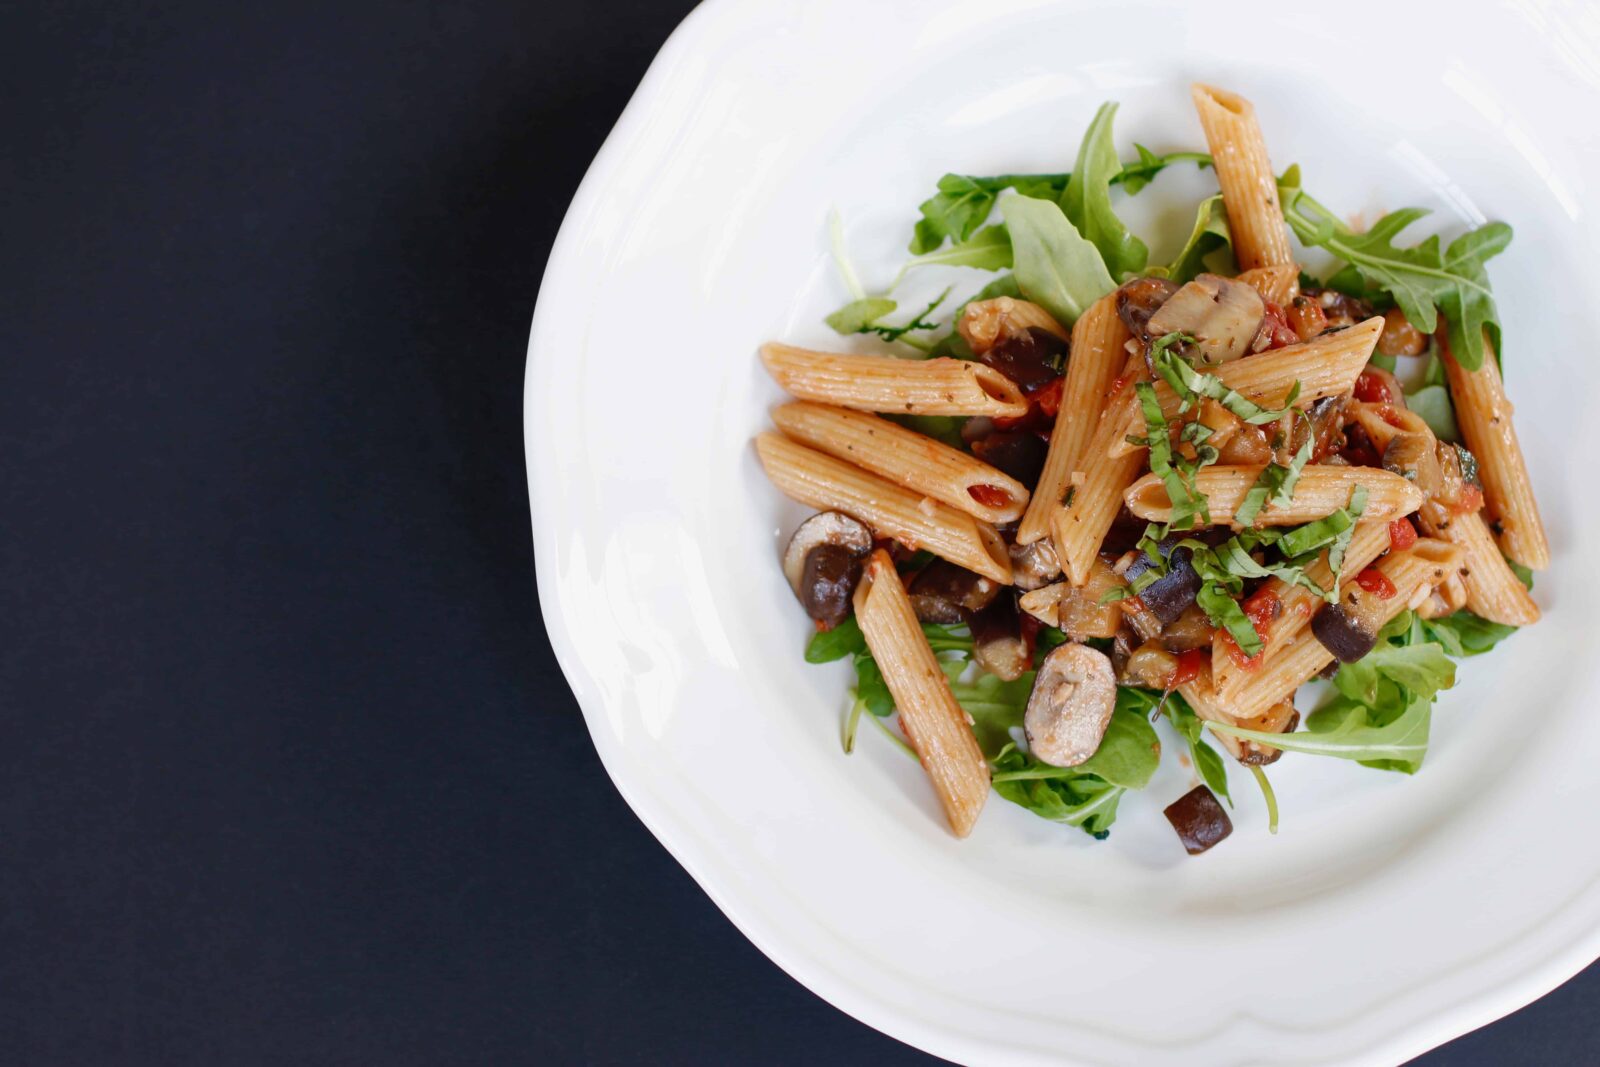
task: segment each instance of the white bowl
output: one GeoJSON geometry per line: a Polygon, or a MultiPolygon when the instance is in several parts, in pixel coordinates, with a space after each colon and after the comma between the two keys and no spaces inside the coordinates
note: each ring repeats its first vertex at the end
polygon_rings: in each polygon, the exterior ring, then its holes
{"type": "MultiPolygon", "coordinates": [[[[549,262],[530,341],[526,427],[540,595],[549,632],[608,771],[632,807],[729,916],[777,964],[841,1009],[905,1041],[958,1061],[994,1063],[1387,1063],[1406,1058],[1531,1001],[1600,955],[1600,791],[1594,610],[1599,572],[1574,556],[1580,531],[1597,529],[1595,301],[1600,233],[1588,198],[1600,185],[1600,59],[1592,16],[1534,3],[1485,10],[1358,2],[1328,8],[1155,2],[1094,5],[955,0],[752,5],[716,0],[695,12],[667,43],[582,184],[549,262]],[[1446,234],[1487,216],[1514,224],[1515,242],[1491,267],[1505,325],[1505,370],[1556,556],[1537,588],[1545,621],[1461,669],[1461,682],[1438,703],[1428,763],[1415,779],[1291,753],[1273,769],[1284,825],[1274,838],[1248,779],[1235,772],[1235,834],[1220,849],[1187,859],[1159,813],[1191,780],[1171,757],[1146,794],[1129,796],[1103,844],[993,798],[971,840],[952,839],[918,768],[869,731],[848,758],[838,743],[848,670],[801,661],[807,626],[778,569],[779,540],[802,514],[765,484],[748,443],[780,396],[754,357],[764,339],[837,345],[819,318],[847,299],[827,258],[826,213],[839,208],[868,286],[885,284],[900,261],[916,207],[940,174],[1067,170],[1096,104],[1120,99],[1119,148],[1203,146],[1185,86],[1201,78],[1254,98],[1277,166],[1301,162],[1309,192],[1344,213],[1429,205],[1446,234]]],[[[1129,203],[1156,256],[1177,248],[1211,176],[1170,172],[1129,203]]]]}

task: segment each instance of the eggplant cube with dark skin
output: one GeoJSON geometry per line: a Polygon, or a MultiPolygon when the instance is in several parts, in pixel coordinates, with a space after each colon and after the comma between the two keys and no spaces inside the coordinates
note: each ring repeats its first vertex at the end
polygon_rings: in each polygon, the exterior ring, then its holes
{"type": "Polygon", "coordinates": [[[1164,809],[1164,814],[1178,835],[1186,850],[1191,856],[1203,853],[1230,835],[1232,831],[1231,821],[1220,803],[1206,786],[1199,785],[1164,809]]]}

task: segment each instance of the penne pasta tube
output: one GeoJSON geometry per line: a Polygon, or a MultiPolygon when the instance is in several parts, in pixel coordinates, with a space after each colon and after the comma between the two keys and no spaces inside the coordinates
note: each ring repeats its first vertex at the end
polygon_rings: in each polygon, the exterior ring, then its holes
{"type": "MultiPolygon", "coordinates": [[[[1294,636],[1246,682],[1238,694],[1227,703],[1235,718],[1244,719],[1260,715],[1277,703],[1292,698],[1297,689],[1335,661],[1308,626],[1294,636]]],[[[1389,553],[1375,565],[1395,589],[1393,596],[1380,600],[1376,615],[1384,625],[1404,610],[1424,605],[1435,587],[1444,583],[1463,565],[1460,547],[1436,539],[1422,538],[1407,550],[1389,553]]],[[[1341,603],[1358,605],[1376,596],[1352,582],[1341,591],[1341,603]]],[[[1353,614],[1364,614],[1358,607],[1353,614]]]]}
{"type": "Polygon", "coordinates": [[[1466,607],[1473,613],[1493,622],[1517,626],[1527,625],[1538,621],[1541,613],[1525,587],[1510,568],[1482,516],[1476,513],[1453,516],[1438,536],[1460,547],[1464,552],[1462,577],[1466,592],[1466,607]]]}
{"type": "Polygon", "coordinates": [[[1447,351],[1443,358],[1460,433],[1477,460],[1487,508],[1498,529],[1500,544],[1506,556],[1531,569],[1540,571],[1550,565],[1549,545],[1513,421],[1513,408],[1506,396],[1497,360],[1487,341],[1484,362],[1475,372],[1463,369],[1447,351]]]}
{"type": "Polygon", "coordinates": [[[923,633],[906,590],[888,553],[880,548],[870,555],[854,595],[855,616],[895,703],[903,729],[935,791],[953,832],[959,837],[968,837],[987,799],[991,776],[967,715],[954,698],[945,675],[923,633]]]}
{"type": "MultiPolygon", "coordinates": [[[[1423,502],[1423,493],[1406,478],[1381,469],[1328,464],[1305,466],[1296,483],[1288,505],[1264,504],[1254,522],[1258,526],[1293,525],[1322,518],[1347,506],[1357,485],[1365,488],[1368,496],[1361,518],[1370,522],[1391,520],[1414,512],[1423,502]]],[[[1264,468],[1260,466],[1217,466],[1202,468],[1194,477],[1194,490],[1207,498],[1213,525],[1235,525],[1230,521],[1264,468]]],[[[1169,522],[1173,514],[1161,477],[1151,472],[1138,480],[1125,492],[1125,503],[1135,516],[1156,522],[1169,522]]]]}
{"type": "Polygon", "coordinates": [[[1106,400],[1126,359],[1126,345],[1131,336],[1115,309],[1115,291],[1094,302],[1074,324],[1068,366],[1045,465],[1017,533],[1017,542],[1026,546],[1050,535],[1052,519],[1072,483],[1073,471],[1082,469],[1081,461],[1102,414],[1106,400]]]}
{"type": "Polygon", "coordinates": [[[1190,90],[1214,163],[1227,212],[1235,255],[1241,269],[1293,264],[1294,260],[1278,194],[1276,176],[1272,169],[1261,130],[1250,101],[1234,93],[1197,83],[1190,90]]]}
{"type": "Polygon", "coordinates": [[[1030,494],[1022,483],[969,454],[874,415],[810,402],[793,402],[772,411],[773,421],[789,438],[880,475],[910,490],[940,501],[990,523],[1012,522],[1022,515],[1030,494]]]}
{"type": "MultiPolygon", "coordinates": [[[[1510,568],[1481,514],[1476,511],[1462,512],[1442,501],[1425,503],[1416,516],[1426,534],[1460,545],[1465,553],[1458,589],[1449,590],[1434,607],[1438,611],[1464,597],[1465,607],[1484,618],[1510,625],[1526,625],[1538,620],[1541,613],[1524,586],[1510,568]]],[[[1401,434],[1414,434],[1435,442],[1432,431],[1416,413],[1389,405],[1353,404],[1351,415],[1381,452],[1401,434]]]]}
{"type": "MultiPolygon", "coordinates": [[[[1324,601],[1302,585],[1293,585],[1276,577],[1266,580],[1253,597],[1273,597],[1280,607],[1259,631],[1264,646],[1256,657],[1246,661],[1230,635],[1223,629],[1218,629],[1213,639],[1211,673],[1218,698],[1223,701],[1236,697],[1252,676],[1266,664],[1297,634],[1304,629],[1324,601]]],[[[1387,523],[1361,520],[1356,526],[1345,552],[1339,576],[1341,587],[1391,547],[1387,523]]],[[[1331,587],[1333,577],[1325,551],[1305,572],[1308,578],[1324,589],[1331,587]]]]}
{"type": "MultiPolygon", "coordinates": [[[[1294,406],[1304,408],[1316,400],[1349,392],[1369,359],[1382,330],[1383,318],[1376,316],[1352,327],[1320,336],[1309,341],[1234,360],[1210,371],[1224,384],[1264,408],[1281,407],[1296,381],[1301,387],[1294,406]]],[[[1116,436],[1110,455],[1124,454],[1137,448],[1126,441],[1127,435],[1144,436],[1144,420],[1135,405],[1125,420],[1122,432],[1116,436]]],[[[1163,380],[1154,386],[1164,414],[1169,421],[1179,418],[1180,399],[1163,380]]]]}
{"type": "MultiPolygon", "coordinates": [[[[1081,464],[1085,469],[1080,484],[1070,485],[1051,518],[1051,534],[1056,554],[1067,580],[1076,587],[1087,583],[1100,546],[1122,506],[1124,492],[1135,480],[1146,459],[1143,450],[1136,450],[1126,454],[1081,464]]],[[[1136,398],[1132,385],[1146,375],[1141,355],[1131,357],[1124,366],[1122,387],[1114,394],[1084,452],[1085,458],[1105,456],[1114,434],[1120,435],[1120,426],[1136,398]]]]}
{"type": "Polygon", "coordinates": [[[920,548],[1007,586],[1012,582],[1010,558],[1006,545],[991,525],[838,459],[768,431],[756,438],[756,451],[769,478],[782,493],[804,504],[823,510],[839,510],[860,519],[881,536],[892,538],[912,548],[920,548]]]}
{"type": "Polygon", "coordinates": [[[1019,417],[1027,412],[1029,404],[1016,385],[997,371],[981,363],[950,358],[904,360],[881,356],[851,355],[815,351],[770,342],[761,348],[761,358],[776,382],[797,398],[865,411],[907,414],[1019,417]]]}
{"type": "Polygon", "coordinates": [[[1002,335],[1023,332],[1031,328],[1043,329],[1064,341],[1069,340],[1069,333],[1044,308],[1029,301],[1008,297],[997,297],[988,300],[971,302],[966,306],[957,325],[958,332],[976,354],[987,352],[1002,335]]]}
{"type": "Polygon", "coordinates": [[[1265,301],[1287,308],[1299,293],[1299,267],[1293,263],[1254,268],[1241,272],[1235,280],[1251,285],[1265,301]]]}

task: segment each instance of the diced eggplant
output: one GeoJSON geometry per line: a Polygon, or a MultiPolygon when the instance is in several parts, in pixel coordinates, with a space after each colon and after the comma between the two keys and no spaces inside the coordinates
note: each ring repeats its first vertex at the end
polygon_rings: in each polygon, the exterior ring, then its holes
{"type": "Polygon", "coordinates": [[[1025,592],[1041,589],[1060,578],[1062,569],[1050,538],[1046,537],[1027,545],[1011,544],[1008,549],[1012,564],[1014,585],[1025,592]]]}
{"type": "Polygon", "coordinates": [[[1002,588],[997,582],[941,559],[934,561],[922,570],[912,582],[908,591],[916,614],[921,622],[952,624],[963,622],[968,615],[980,611],[995,600],[1002,588]]]}
{"type": "Polygon", "coordinates": [[[1367,626],[1357,615],[1340,603],[1324,606],[1312,619],[1311,630],[1319,641],[1340,663],[1352,663],[1362,658],[1374,648],[1377,638],[1376,631],[1367,626]]]}
{"type": "Polygon", "coordinates": [[[1095,753],[1103,738],[1115,706],[1116,680],[1110,661],[1103,653],[1082,644],[1064,644],[1051,651],[1040,665],[1024,716],[1024,728],[1030,750],[1037,759],[1054,766],[1069,767],[1083,763],[1095,753]]]}
{"type": "Polygon", "coordinates": [[[1025,431],[998,431],[972,443],[971,450],[978,458],[1028,486],[1036,484],[1043,470],[1048,451],[1048,443],[1036,433],[1025,431]]]}
{"type": "MultiPolygon", "coordinates": [[[[1167,538],[1158,546],[1161,557],[1167,563],[1167,573],[1138,592],[1139,599],[1164,628],[1176,620],[1194,602],[1202,584],[1199,576],[1190,563],[1191,553],[1188,548],[1173,548],[1178,538],[1167,538]]],[[[1139,576],[1157,565],[1157,561],[1141,551],[1122,575],[1130,584],[1139,576]]]]}
{"type": "Polygon", "coordinates": [[[872,534],[866,525],[843,512],[831,511],[813,515],[796,530],[785,550],[782,569],[810,618],[829,629],[850,614],[852,594],[861,572],[861,562],[872,549],[872,534]]]}
{"type": "Polygon", "coordinates": [[[980,356],[981,361],[1012,380],[1026,394],[1031,394],[1061,376],[1068,349],[1068,343],[1050,331],[1031,325],[1024,330],[1003,332],[990,348],[980,356]]]}
{"type": "Polygon", "coordinates": [[[1144,277],[1131,280],[1125,283],[1117,290],[1115,301],[1117,313],[1132,335],[1142,344],[1147,344],[1153,337],[1148,327],[1149,321],[1161,307],[1180,288],[1177,283],[1165,278],[1144,277]]]}
{"type": "Polygon", "coordinates": [[[1200,784],[1164,809],[1164,814],[1178,835],[1187,853],[1193,855],[1203,853],[1229,836],[1232,831],[1231,821],[1222,806],[1206,786],[1200,784]]]}
{"type": "Polygon", "coordinates": [[[1006,681],[1014,681],[1031,667],[1031,655],[1021,635],[1020,620],[1012,597],[998,597],[988,607],[971,615],[968,620],[974,643],[974,659],[980,667],[1006,681]]]}

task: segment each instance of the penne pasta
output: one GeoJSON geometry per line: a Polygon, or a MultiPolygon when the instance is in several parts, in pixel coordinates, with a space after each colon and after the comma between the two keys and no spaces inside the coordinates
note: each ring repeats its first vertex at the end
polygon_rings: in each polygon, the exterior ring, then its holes
{"type": "Polygon", "coordinates": [[[1190,91],[1213,159],[1228,216],[1234,252],[1241,269],[1286,265],[1294,263],[1276,181],[1252,103],[1237,94],[1198,83],[1190,91]]]}
{"type": "MultiPolygon", "coordinates": [[[[1237,645],[1226,631],[1219,628],[1213,640],[1211,672],[1217,697],[1224,702],[1239,695],[1251,677],[1269,663],[1288,642],[1305,628],[1324,601],[1302,585],[1293,585],[1275,577],[1266,581],[1254,596],[1274,598],[1280,607],[1258,632],[1263,640],[1262,650],[1250,660],[1244,662],[1237,645]]],[[[1356,526],[1345,552],[1339,576],[1341,587],[1380,556],[1392,544],[1387,523],[1375,521],[1361,521],[1356,526]]],[[[1305,571],[1307,578],[1327,590],[1334,579],[1325,553],[1305,571]]]]}
{"type": "Polygon", "coordinates": [[[1106,400],[1126,359],[1126,345],[1132,337],[1117,313],[1114,292],[1099,299],[1086,310],[1073,326],[1070,358],[1043,471],[1017,533],[1017,542],[1026,546],[1050,535],[1052,519],[1072,483],[1073,471],[1082,469],[1080,462],[1102,414],[1106,400]]]}
{"type": "Polygon", "coordinates": [[[1513,408],[1506,396],[1496,356],[1485,337],[1486,350],[1483,364],[1475,371],[1465,371],[1447,351],[1442,355],[1461,435],[1476,458],[1488,511],[1495,523],[1504,555],[1533,570],[1547,569],[1550,561],[1548,542],[1513,421],[1513,408]]]}
{"type": "MultiPolygon", "coordinates": [[[[1367,490],[1363,521],[1386,521],[1415,512],[1423,500],[1423,493],[1406,478],[1382,469],[1331,465],[1307,465],[1301,472],[1288,505],[1264,504],[1254,522],[1258,526],[1294,525],[1322,518],[1349,505],[1353,491],[1359,486],[1367,490]]],[[[1201,469],[1194,477],[1194,491],[1207,497],[1213,525],[1235,525],[1230,521],[1265,467],[1217,465],[1201,469]]],[[[1172,511],[1163,480],[1153,472],[1137,480],[1125,493],[1125,503],[1135,516],[1156,522],[1170,522],[1172,511]]]]}
{"type": "MultiPolygon", "coordinates": [[[[1426,534],[1460,545],[1464,552],[1463,570],[1459,580],[1461,596],[1453,589],[1440,599],[1436,609],[1464,598],[1465,607],[1484,618],[1510,625],[1526,625],[1538,620],[1541,613],[1522,583],[1512,571],[1481,514],[1475,511],[1462,512],[1445,502],[1429,503],[1418,510],[1417,519],[1426,534]]],[[[1352,404],[1351,415],[1381,452],[1398,436],[1411,433],[1436,442],[1431,430],[1417,413],[1387,404],[1352,404]]]]}
{"type": "Polygon", "coordinates": [[[926,495],[990,523],[1013,522],[1022,515],[1031,494],[1020,482],[971,455],[871,414],[803,401],[783,405],[772,412],[773,421],[789,438],[882,476],[917,493],[926,495]]]}
{"type": "MultiPolygon", "coordinates": [[[[1075,587],[1086,583],[1100,546],[1123,504],[1123,494],[1136,478],[1146,459],[1143,449],[1083,464],[1083,478],[1078,485],[1069,485],[1051,519],[1051,535],[1057,556],[1067,580],[1075,587]]],[[[1142,356],[1133,356],[1124,365],[1122,387],[1114,394],[1084,452],[1086,459],[1107,454],[1113,433],[1120,436],[1120,426],[1136,398],[1132,385],[1146,376],[1142,356]]]]}
{"type": "Polygon", "coordinates": [[[761,358],[776,382],[797,398],[865,411],[907,414],[1019,417],[1027,412],[1029,404],[1016,385],[997,371],[981,363],[949,358],[914,360],[820,352],[770,342],[761,348],[761,358]]]}
{"type": "Polygon", "coordinates": [[[1236,280],[1251,285],[1265,301],[1286,309],[1299,293],[1299,270],[1296,264],[1288,263],[1272,266],[1257,267],[1243,272],[1237,276],[1236,280]]]}
{"type": "Polygon", "coordinates": [[[892,538],[912,548],[920,548],[1005,585],[1012,584],[1011,562],[1006,545],[991,525],[826,454],[770,432],[756,437],[756,449],[768,477],[779,490],[803,504],[824,510],[840,510],[866,523],[880,536],[892,538]]]}
{"type": "Polygon", "coordinates": [[[856,619],[898,709],[901,726],[921,762],[956,837],[968,837],[987,799],[990,783],[989,769],[975,737],[967,714],[954,699],[945,675],[923,633],[906,590],[887,552],[879,548],[869,557],[853,598],[856,619]]]}
{"type": "MultiPolygon", "coordinates": [[[[1260,715],[1279,702],[1293,697],[1294,692],[1335,660],[1308,626],[1294,636],[1251,677],[1227,706],[1238,720],[1260,715]]],[[[1436,586],[1446,583],[1462,564],[1462,551],[1457,545],[1423,537],[1407,550],[1389,553],[1375,565],[1394,588],[1394,595],[1382,600],[1378,615],[1385,624],[1405,609],[1421,607],[1436,586]]],[[[1341,591],[1341,603],[1357,604],[1375,597],[1353,582],[1341,591]]]]}
{"type": "MultiPolygon", "coordinates": [[[[1297,381],[1301,387],[1294,406],[1304,408],[1316,400],[1349,392],[1371,355],[1382,330],[1383,318],[1375,316],[1357,325],[1304,342],[1234,360],[1211,371],[1221,382],[1262,407],[1279,408],[1297,381]]],[[[1132,407],[1112,445],[1110,455],[1124,454],[1139,448],[1125,441],[1128,435],[1142,436],[1146,427],[1136,405],[1132,407]]],[[[1179,418],[1180,399],[1163,380],[1154,386],[1164,414],[1169,421],[1179,418]]]]}
{"type": "Polygon", "coordinates": [[[1463,579],[1466,591],[1466,606],[1471,612],[1491,621],[1509,625],[1522,626],[1537,622],[1542,614],[1521,581],[1510,568],[1481,514],[1455,515],[1437,535],[1463,549],[1463,579]]]}
{"type": "Polygon", "coordinates": [[[1064,341],[1069,340],[1069,333],[1044,308],[1029,301],[1008,297],[997,297],[988,300],[971,302],[967,305],[957,325],[958,331],[974,353],[983,353],[989,350],[1002,335],[1015,332],[1019,333],[1031,328],[1043,329],[1064,341]]]}

